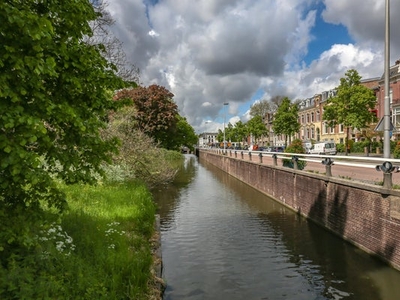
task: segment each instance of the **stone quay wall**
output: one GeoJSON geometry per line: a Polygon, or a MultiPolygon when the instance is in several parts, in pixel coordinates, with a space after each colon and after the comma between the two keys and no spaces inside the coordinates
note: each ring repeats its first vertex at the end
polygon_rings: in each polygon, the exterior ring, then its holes
{"type": "Polygon", "coordinates": [[[345,179],[335,178],[303,171],[277,166],[268,166],[215,153],[199,150],[197,153],[200,161],[206,161],[265,194],[282,204],[322,226],[363,250],[382,259],[396,269],[400,271],[400,191],[386,189],[376,185],[360,183],[345,179]]]}

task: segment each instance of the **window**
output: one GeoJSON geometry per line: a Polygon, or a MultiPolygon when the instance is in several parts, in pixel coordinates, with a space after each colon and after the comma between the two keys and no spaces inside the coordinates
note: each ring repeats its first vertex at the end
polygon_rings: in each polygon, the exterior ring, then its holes
{"type": "Polygon", "coordinates": [[[311,115],[311,122],[315,122],[314,117],[314,112],[312,112],[311,115]]]}
{"type": "Polygon", "coordinates": [[[343,124],[339,124],[339,132],[342,133],[344,132],[344,125],[343,124]]]}
{"type": "Polygon", "coordinates": [[[390,100],[390,104],[392,104],[393,98],[393,92],[391,87],[389,93],[390,100]]]}
{"type": "Polygon", "coordinates": [[[395,127],[398,128],[400,127],[400,107],[395,107],[397,108],[393,108],[392,113],[392,122],[395,127]]]}

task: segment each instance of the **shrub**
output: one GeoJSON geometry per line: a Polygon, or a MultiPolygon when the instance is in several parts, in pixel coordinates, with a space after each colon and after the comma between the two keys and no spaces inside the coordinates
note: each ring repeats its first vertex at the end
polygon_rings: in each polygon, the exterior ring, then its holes
{"type": "MultiPolygon", "coordinates": [[[[294,139],[291,144],[285,149],[285,153],[294,153],[305,154],[305,152],[302,141],[299,139],[294,139]]],[[[293,161],[290,159],[282,159],[283,165],[284,166],[292,168],[294,167],[293,161]]],[[[307,162],[302,160],[298,160],[297,164],[299,170],[303,170],[306,167],[307,163],[307,162]]]]}
{"type": "Polygon", "coordinates": [[[396,158],[400,158],[400,141],[398,142],[397,143],[393,151],[393,157],[396,158]]]}

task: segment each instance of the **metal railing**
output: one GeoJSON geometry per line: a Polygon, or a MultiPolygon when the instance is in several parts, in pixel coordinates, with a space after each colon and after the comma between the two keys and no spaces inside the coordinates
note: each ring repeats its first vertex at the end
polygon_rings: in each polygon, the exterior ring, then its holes
{"type": "MultiPolygon", "coordinates": [[[[321,164],[321,165],[325,166],[325,176],[332,177],[332,168],[334,165],[339,166],[343,166],[351,168],[359,168],[372,169],[382,174],[383,188],[389,189],[393,189],[393,179],[392,174],[400,172],[400,159],[376,157],[357,155],[342,156],[340,155],[328,155],[306,154],[279,152],[254,151],[212,148],[202,148],[201,151],[211,151],[218,154],[251,161],[263,164],[267,163],[265,158],[272,158],[272,166],[279,166],[278,160],[293,162],[291,167],[296,170],[301,170],[301,161],[321,164]]],[[[346,177],[339,174],[339,177],[346,177]]],[[[400,184],[400,174],[399,177],[398,180],[400,184]]],[[[308,170],[309,172],[313,170],[308,170]]]]}

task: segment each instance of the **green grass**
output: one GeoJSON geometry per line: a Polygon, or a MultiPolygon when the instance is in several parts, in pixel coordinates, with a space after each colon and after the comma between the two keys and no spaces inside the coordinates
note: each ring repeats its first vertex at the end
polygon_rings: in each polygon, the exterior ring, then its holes
{"type": "Polygon", "coordinates": [[[78,185],[62,187],[67,195],[69,209],[62,216],[60,222],[54,223],[54,215],[49,214],[49,219],[37,234],[39,245],[20,256],[11,257],[6,269],[0,266],[0,299],[149,299],[149,284],[151,277],[152,256],[149,240],[154,232],[155,208],[151,195],[144,185],[137,183],[95,186],[78,185]]]}

